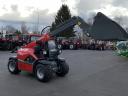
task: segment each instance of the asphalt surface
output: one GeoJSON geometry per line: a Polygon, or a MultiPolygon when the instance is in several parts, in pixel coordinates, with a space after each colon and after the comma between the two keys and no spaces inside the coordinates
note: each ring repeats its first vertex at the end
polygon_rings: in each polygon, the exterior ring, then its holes
{"type": "Polygon", "coordinates": [[[55,76],[50,82],[46,83],[42,83],[36,80],[33,75],[24,72],[20,72],[22,73],[18,75],[12,75],[8,72],[7,67],[8,58],[14,54],[12,54],[8,52],[4,52],[0,51],[0,96],[128,96],[128,58],[121,57],[117,56],[116,55],[114,51],[98,51],[80,50],[76,50],[78,51],[70,50],[72,51],[67,50],[62,52],[61,57],[67,58],[66,59],[70,67],[70,69],[69,74],[65,77],[62,78],[55,76]]]}

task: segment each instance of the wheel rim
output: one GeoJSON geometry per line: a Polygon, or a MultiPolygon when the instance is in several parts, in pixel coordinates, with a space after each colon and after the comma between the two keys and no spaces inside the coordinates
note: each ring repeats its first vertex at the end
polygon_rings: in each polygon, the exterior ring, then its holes
{"type": "Polygon", "coordinates": [[[44,77],[43,69],[42,68],[38,68],[37,71],[37,75],[39,79],[43,79],[44,77]]]}
{"type": "Polygon", "coordinates": [[[15,62],[10,62],[9,67],[9,69],[12,73],[15,69],[15,62]]]}

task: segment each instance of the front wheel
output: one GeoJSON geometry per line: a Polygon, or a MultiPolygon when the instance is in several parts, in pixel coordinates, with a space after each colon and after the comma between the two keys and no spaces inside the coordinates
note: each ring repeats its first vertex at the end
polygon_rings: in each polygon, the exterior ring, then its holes
{"type": "Polygon", "coordinates": [[[9,60],[8,65],[8,69],[10,73],[14,74],[18,74],[20,71],[18,68],[17,61],[12,59],[13,60],[9,60]]]}
{"type": "Polygon", "coordinates": [[[67,63],[65,62],[60,62],[58,65],[58,69],[56,73],[58,76],[63,77],[69,72],[69,67],[67,63]]]}
{"type": "Polygon", "coordinates": [[[40,81],[42,82],[46,82],[50,81],[50,80],[52,77],[52,71],[49,65],[45,65],[39,64],[36,66],[35,74],[36,78],[40,81]]]}

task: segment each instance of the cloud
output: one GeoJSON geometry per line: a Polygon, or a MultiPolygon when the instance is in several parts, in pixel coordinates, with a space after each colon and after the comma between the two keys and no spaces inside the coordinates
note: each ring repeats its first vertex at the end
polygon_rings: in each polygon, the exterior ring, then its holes
{"type": "Polygon", "coordinates": [[[111,0],[80,0],[77,7],[78,7],[79,10],[80,8],[79,12],[81,9],[84,10],[86,12],[91,10],[98,9],[107,4],[111,3],[111,0]]]}
{"type": "Polygon", "coordinates": [[[112,0],[77,0],[79,1],[75,0],[77,1],[77,5],[76,6],[78,15],[82,17],[83,18],[85,19],[83,20],[89,21],[87,20],[94,17],[95,14],[96,16],[96,11],[94,11],[102,8],[107,5],[112,3],[112,0]]]}
{"type": "Polygon", "coordinates": [[[128,16],[128,9],[123,7],[121,7],[117,6],[119,7],[111,5],[106,5],[105,7],[95,10],[95,12],[100,12],[98,11],[102,12],[108,16],[113,17],[127,16],[128,16]],[[111,10],[110,11],[110,9],[111,9],[111,10]]]}
{"type": "Polygon", "coordinates": [[[12,11],[17,12],[18,10],[18,6],[16,5],[11,5],[11,7],[12,11]]]}
{"type": "Polygon", "coordinates": [[[112,19],[114,20],[124,28],[126,28],[124,29],[128,28],[128,16],[120,16],[116,17],[116,16],[112,19]]]}
{"type": "Polygon", "coordinates": [[[51,25],[51,24],[54,19],[54,15],[56,14],[52,13],[51,12],[50,14],[48,9],[41,10],[37,9],[39,10],[35,9],[37,10],[33,10],[32,11],[33,7],[26,7],[26,11],[31,11],[29,15],[24,17],[22,15],[20,11],[19,12],[19,7],[16,5],[11,5],[10,7],[11,11],[4,14],[0,16],[0,28],[1,26],[6,27],[8,25],[10,25],[16,28],[20,29],[20,28],[22,24],[22,22],[25,22],[28,28],[29,28],[29,32],[30,31],[36,30],[33,28],[36,28],[38,23],[39,23],[39,31],[41,31],[43,27],[51,25]]]}
{"type": "Polygon", "coordinates": [[[118,6],[126,8],[128,8],[128,1],[126,0],[113,0],[113,4],[114,6],[118,6]]]}
{"type": "MultiPolygon", "coordinates": [[[[6,20],[7,22],[7,20],[11,21],[9,20],[14,21],[20,21],[29,22],[33,22],[34,23],[35,22],[36,24],[38,17],[39,19],[39,23],[44,24],[50,24],[54,17],[54,13],[47,13],[50,11],[48,9],[42,10],[33,10],[28,16],[24,17],[22,17],[22,16],[18,9],[18,6],[14,5],[12,5],[11,8],[12,11],[8,13],[6,13],[1,16],[0,17],[1,20],[6,20]]],[[[29,11],[33,8],[29,8],[27,10],[29,11]]]]}
{"type": "Polygon", "coordinates": [[[123,20],[124,24],[126,24],[128,15],[128,1],[126,0],[54,0],[56,1],[52,0],[15,0],[0,0],[0,2],[3,2],[0,5],[0,19],[7,20],[18,21],[33,22],[37,23],[38,19],[38,15],[39,17],[39,23],[43,25],[44,26],[50,25],[54,19],[55,16],[57,11],[63,3],[67,4],[69,7],[73,15],[77,15],[83,18],[84,20],[89,21],[95,16],[98,11],[102,12],[106,15],[113,19],[115,18],[113,17],[119,17],[124,18],[123,20]],[[125,20],[126,18],[126,22],[125,20]]]}
{"type": "Polygon", "coordinates": [[[17,21],[21,20],[20,15],[20,13],[16,11],[11,11],[13,12],[2,14],[4,15],[0,16],[0,19],[5,20],[12,20],[16,21],[19,20],[17,21]]]}
{"type": "Polygon", "coordinates": [[[35,22],[37,22],[39,18],[39,23],[45,25],[50,25],[52,22],[54,18],[54,13],[50,13],[49,15],[48,11],[50,10],[46,9],[44,10],[36,10],[31,13],[28,17],[24,18],[24,21],[35,22]]]}
{"type": "Polygon", "coordinates": [[[120,17],[118,18],[122,18],[121,21],[122,22],[119,22],[123,27],[126,26],[124,27],[128,26],[128,2],[127,0],[76,0],[77,4],[76,6],[77,10],[77,15],[78,15],[84,19],[84,20],[88,22],[95,16],[97,12],[101,12],[108,16],[110,18],[114,20],[117,20],[114,18],[120,17]]]}

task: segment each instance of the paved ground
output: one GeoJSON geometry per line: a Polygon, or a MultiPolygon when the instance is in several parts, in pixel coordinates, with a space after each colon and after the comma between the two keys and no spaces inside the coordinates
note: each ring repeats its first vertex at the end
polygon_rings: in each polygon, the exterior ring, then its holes
{"type": "Polygon", "coordinates": [[[114,55],[116,54],[112,51],[94,51],[82,50],[79,50],[75,51],[63,51],[62,56],[60,56],[66,58],[68,63],[69,63],[70,68],[70,72],[69,73],[66,77],[62,78],[58,77],[54,77],[52,81],[48,83],[41,83],[36,80],[31,74],[28,74],[23,72],[19,75],[12,75],[8,72],[7,67],[7,65],[8,57],[12,55],[11,53],[7,52],[0,52],[0,96],[128,96],[128,58],[125,58],[114,55]]]}

